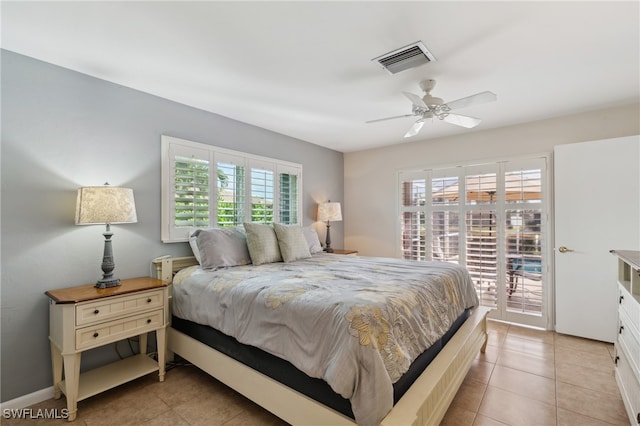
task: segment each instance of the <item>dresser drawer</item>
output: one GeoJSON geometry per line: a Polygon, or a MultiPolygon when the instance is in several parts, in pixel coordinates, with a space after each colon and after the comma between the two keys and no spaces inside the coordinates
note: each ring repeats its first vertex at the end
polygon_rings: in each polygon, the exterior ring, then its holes
{"type": "Polygon", "coordinates": [[[625,312],[638,331],[640,331],[640,305],[630,293],[623,287],[619,285],[619,307],[621,311],[625,312]]]}
{"type": "Polygon", "coordinates": [[[155,290],[151,291],[135,293],[135,294],[119,296],[92,302],[81,303],[76,306],[76,326],[82,326],[114,318],[133,314],[155,308],[162,307],[164,302],[163,295],[163,290],[155,290]]]}
{"type": "Polygon", "coordinates": [[[87,349],[91,347],[103,345],[107,343],[121,340],[129,337],[138,335],[157,328],[163,325],[164,317],[164,309],[157,310],[125,318],[98,324],[76,330],[76,350],[87,349]]]}
{"type": "Polygon", "coordinates": [[[640,413],[640,383],[638,378],[634,373],[627,357],[623,350],[619,350],[622,348],[616,347],[617,360],[616,363],[616,380],[618,384],[631,424],[635,424],[637,419],[638,413],[640,413]]]}
{"type": "Polygon", "coordinates": [[[617,339],[621,350],[618,352],[624,352],[628,359],[627,360],[637,379],[640,380],[640,337],[631,325],[631,322],[625,312],[620,311],[619,316],[619,326],[617,339]]]}

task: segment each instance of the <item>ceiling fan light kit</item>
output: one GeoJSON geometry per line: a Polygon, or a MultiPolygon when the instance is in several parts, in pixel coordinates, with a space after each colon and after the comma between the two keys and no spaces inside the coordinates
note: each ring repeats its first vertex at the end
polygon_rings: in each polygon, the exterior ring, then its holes
{"type": "Polygon", "coordinates": [[[496,101],[497,97],[494,93],[487,91],[449,102],[445,102],[440,98],[431,95],[431,91],[435,87],[436,81],[432,79],[427,79],[420,82],[420,87],[425,93],[423,97],[414,94],[409,92],[401,92],[412,102],[412,113],[398,116],[390,117],[368,121],[365,123],[373,123],[393,119],[413,116],[414,117],[420,117],[404,136],[406,138],[414,136],[421,130],[426,119],[436,118],[440,120],[448,123],[466,128],[472,128],[480,124],[482,119],[451,113],[452,110],[466,107],[483,103],[496,101]]]}

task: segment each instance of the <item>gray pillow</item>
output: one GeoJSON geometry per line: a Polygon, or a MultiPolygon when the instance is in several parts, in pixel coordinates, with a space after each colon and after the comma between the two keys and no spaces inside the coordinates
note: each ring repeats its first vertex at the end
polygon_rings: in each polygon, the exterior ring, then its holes
{"type": "MultiPolygon", "coordinates": [[[[189,244],[195,257],[199,264],[201,261],[200,253],[197,244],[197,234],[202,230],[200,229],[194,229],[189,232],[189,244]]],[[[209,231],[217,228],[207,228],[209,229],[205,229],[203,230],[209,231]]]]}
{"type": "Polygon", "coordinates": [[[236,229],[232,228],[216,228],[207,230],[199,230],[194,233],[200,257],[200,264],[203,269],[217,269],[217,268],[251,264],[250,256],[245,235],[236,229]]]}
{"type": "Polygon", "coordinates": [[[244,223],[246,234],[248,249],[253,265],[259,265],[267,263],[281,262],[282,258],[277,238],[273,227],[269,225],[256,223],[244,223]]]}
{"type": "Polygon", "coordinates": [[[291,262],[297,260],[311,257],[311,255],[306,238],[301,227],[297,225],[284,225],[274,223],[273,227],[277,237],[280,250],[284,262],[291,262]]]}
{"type": "Polygon", "coordinates": [[[310,254],[314,254],[318,253],[323,252],[323,249],[320,242],[317,231],[311,226],[306,227],[302,228],[304,236],[307,242],[310,254]]]}

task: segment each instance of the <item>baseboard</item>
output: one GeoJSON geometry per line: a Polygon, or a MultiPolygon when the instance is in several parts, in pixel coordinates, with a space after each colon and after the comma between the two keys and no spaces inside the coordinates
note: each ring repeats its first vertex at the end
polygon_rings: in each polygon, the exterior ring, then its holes
{"type": "Polygon", "coordinates": [[[11,400],[0,403],[0,412],[5,409],[22,409],[49,399],[52,399],[54,396],[54,389],[52,385],[50,387],[25,395],[19,397],[11,400]]]}

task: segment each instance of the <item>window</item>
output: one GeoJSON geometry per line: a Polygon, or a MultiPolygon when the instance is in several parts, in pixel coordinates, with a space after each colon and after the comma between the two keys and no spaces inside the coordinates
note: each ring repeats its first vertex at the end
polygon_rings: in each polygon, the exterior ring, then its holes
{"type": "Polygon", "coordinates": [[[234,226],[244,220],[244,208],[245,196],[244,185],[245,175],[244,166],[227,161],[218,161],[217,166],[217,227],[234,226]]]}
{"type": "Polygon", "coordinates": [[[190,158],[177,155],[175,158],[175,220],[176,226],[183,227],[209,227],[209,161],[194,158],[190,158]]]}
{"type": "Polygon", "coordinates": [[[196,228],[235,226],[246,221],[268,223],[277,222],[287,224],[301,223],[301,209],[302,165],[221,148],[162,135],[162,242],[187,241],[189,231],[196,228]]]}
{"type": "Polygon", "coordinates": [[[279,192],[280,196],[279,207],[279,223],[296,224],[300,223],[299,219],[300,217],[299,203],[300,177],[298,170],[284,165],[279,165],[278,170],[279,192]]]}
{"type": "Polygon", "coordinates": [[[268,223],[273,223],[274,203],[274,171],[261,168],[251,168],[251,195],[252,199],[251,206],[251,222],[268,223]]]}
{"type": "Polygon", "coordinates": [[[548,292],[545,279],[546,263],[546,195],[543,184],[546,180],[546,157],[431,170],[399,172],[400,236],[400,251],[404,259],[445,261],[464,265],[470,273],[482,305],[496,308],[496,318],[545,327],[547,308],[545,302],[548,292]]]}

